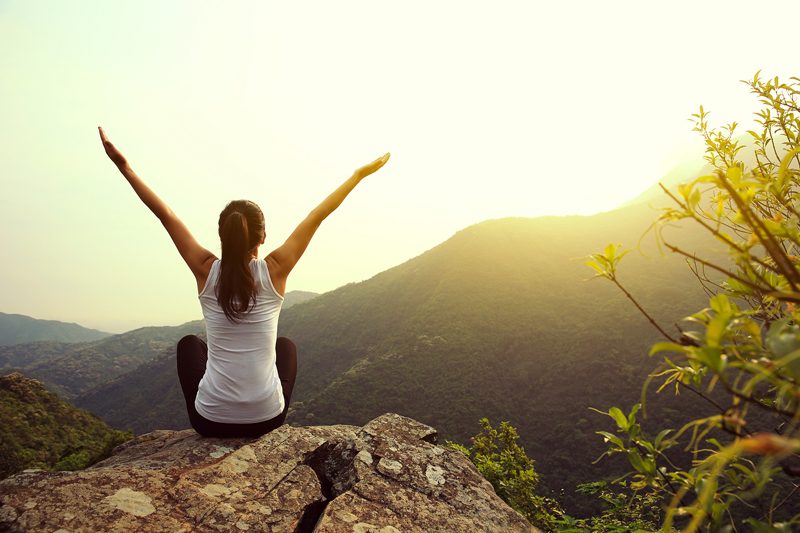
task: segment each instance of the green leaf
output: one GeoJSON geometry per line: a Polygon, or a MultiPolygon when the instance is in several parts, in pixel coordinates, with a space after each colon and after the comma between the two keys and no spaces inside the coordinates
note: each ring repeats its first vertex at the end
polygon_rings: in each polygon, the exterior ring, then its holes
{"type": "Polygon", "coordinates": [[[695,190],[692,194],[688,200],[689,207],[694,209],[699,203],[701,198],[701,194],[699,190],[695,190]]]}
{"type": "Polygon", "coordinates": [[[597,431],[596,433],[604,437],[604,441],[613,443],[621,449],[625,448],[623,441],[619,437],[608,432],[602,431],[597,431]]]}
{"type": "Polygon", "coordinates": [[[705,338],[707,345],[714,348],[719,347],[724,334],[727,327],[728,321],[727,317],[722,315],[717,315],[711,320],[706,329],[705,338]]]}
{"type": "Polygon", "coordinates": [[[605,269],[596,262],[589,260],[591,261],[586,261],[584,264],[592,268],[596,271],[602,274],[603,273],[605,272],[605,269]]]}
{"type": "Polygon", "coordinates": [[[711,346],[701,346],[692,352],[700,363],[701,363],[715,371],[716,373],[720,373],[725,368],[724,359],[724,355],[719,347],[711,346]]]}
{"type": "Polygon", "coordinates": [[[791,163],[792,158],[799,154],[800,154],[800,146],[788,152],[783,158],[780,165],[778,175],[778,186],[782,191],[788,172],[788,168],[791,163]]]}
{"type": "Polygon", "coordinates": [[[724,315],[730,315],[733,310],[732,304],[724,293],[717,294],[709,300],[709,304],[712,310],[719,314],[724,315]]]}
{"type": "Polygon", "coordinates": [[[658,342],[651,346],[648,356],[652,356],[657,353],[665,351],[685,352],[685,347],[679,344],[671,342],[663,341],[665,342],[658,342]]]}
{"type": "Polygon", "coordinates": [[[629,449],[627,454],[629,461],[635,470],[641,473],[645,474],[649,474],[647,467],[640,454],[636,449],[629,449]]]}
{"type": "Polygon", "coordinates": [[[627,417],[623,413],[620,409],[616,407],[611,407],[608,413],[616,422],[620,429],[627,431],[628,427],[627,417]]]}
{"type": "Polygon", "coordinates": [[[727,169],[726,175],[729,180],[735,184],[740,182],[742,177],[742,171],[741,167],[737,166],[732,166],[727,169]]]}
{"type": "Polygon", "coordinates": [[[660,446],[662,442],[662,440],[666,437],[668,433],[672,432],[672,430],[670,429],[665,429],[661,431],[660,431],[656,437],[654,441],[655,448],[657,449],[661,449],[660,446]]]}
{"type": "Polygon", "coordinates": [[[630,427],[634,425],[635,424],[636,414],[639,410],[641,408],[641,404],[637,402],[632,408],[627,418],[628,427],[630,427]]]}

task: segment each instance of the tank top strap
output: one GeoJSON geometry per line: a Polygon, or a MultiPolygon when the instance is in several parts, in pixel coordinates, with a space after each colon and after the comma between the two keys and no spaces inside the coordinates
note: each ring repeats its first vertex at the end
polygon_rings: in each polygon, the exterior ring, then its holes
{"type": "Polygon", "coordinates": [[[259,267],[261,271],[262,280],[262,284],[265,290],[269,293],[273,295],[279,300],[283,303],[285,296],[280,295],[275,288],[273,284],[271,279],[268,265],[265,259],[261,259],[263,260],[259,260],[259,267]]]}
{"type": "Polygon", "coordinates": [[[266,288],[265,283],[264,274],[264,265],[261,264],[266,262],[262,261],[264,260],[257,259],[252,260],[256,263],[255,269],[254,270],[255,280],[259,286],[262,290],[266,288]]]}
{"type": "Polygon", "coordinates": [[[217,278],[220,265],[220,259],[216,259],[212,264],[207,277],[205,286],[198,296],[202,296],[211,290],[210,288],[215,286],[217,278]]]}

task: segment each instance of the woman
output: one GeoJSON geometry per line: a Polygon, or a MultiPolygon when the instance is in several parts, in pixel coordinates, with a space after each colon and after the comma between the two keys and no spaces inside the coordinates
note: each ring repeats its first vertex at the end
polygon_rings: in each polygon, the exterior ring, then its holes
{"type": "Polygon", "coordinates": [[[283,244],[261,260],[257,259],[259,246],[265,242],[264,214],[255,203],[245,200],[231,201],[222,212],[218,222],[222,253],[221,260],[199,244],[179,218],[133,171],[124,157],[107,138],[102,128],[98,127],[105,151],[145,204],[160,220],[196,279],[199,298],[205,321],[208,345],[195,335],[188,335],[180,340],[177,347],[177,369],[191,424],[199,434],[210,437],[258,437],[282,425],[287,413],[296,376],[296,347],[290,339],[277,336],[277,326],[288,276],[304,252],[316,230],[327,216],[334,211],[361,180],[381,168],[389,158],[389,153],[358,169],[303,220],[283,244]]]}

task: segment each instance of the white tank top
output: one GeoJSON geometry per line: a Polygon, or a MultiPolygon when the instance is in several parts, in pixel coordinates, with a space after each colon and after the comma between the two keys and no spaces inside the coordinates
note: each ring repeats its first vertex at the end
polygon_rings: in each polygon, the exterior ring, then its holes
{"type": "Polygon", "coordinates": [[[268,420],[280,414],[285,406],[281,384],[276,366],[276,346],[278,319],[284,298],[277,293],[271,281],[265,260],[253,258],[249,264],[257,289],[256,304],[236,323],[229,322],[215,296],[215,288],[220,270],[220,259],[214,260],[205,286],[198,296],[205,321],[207,337],[208,355],[206,370],[200,382],[194,405],[198,413],[209,420],[226,423],[254,423],[268,420]]]}

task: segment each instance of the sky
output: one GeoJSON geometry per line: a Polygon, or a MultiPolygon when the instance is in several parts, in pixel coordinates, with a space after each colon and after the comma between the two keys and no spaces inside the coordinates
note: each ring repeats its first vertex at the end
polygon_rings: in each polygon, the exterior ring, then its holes
{"type": "Polygon", "coordinates": [[[798,2],[623,2],[319,1],[315,2],[81,1],[0,0],[0,233],[4,256],[0,266],[0,311],[71,322],[115,333],[149,325],[175,325],[201,317],[195,279],[161,226],[103,152],[97,130],[100,125],[143,180],[175,211],[202,245],[220,255],[217,216],[229,200],[245,198],[258,202],[265,214],[268,235],[261,256],[278,247],[305,216],[357,168],[389,151],[393,155],[384,168],[363,181],[323,223],[289,278],[286,289],[324,292],[368,278],[436,246],[466,226],[497,217],[596,213],[612,209],[639,195],[676,165],[703,157],[703,145],[688,119],[703,104],[714,126],[736,121],[746,130],[759,103],[741,81],[761,70],[763,76],[797,77],[796,37],[781,21],[798,19],[798,2]]]}

